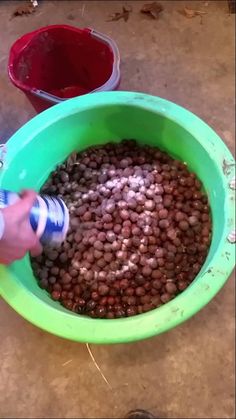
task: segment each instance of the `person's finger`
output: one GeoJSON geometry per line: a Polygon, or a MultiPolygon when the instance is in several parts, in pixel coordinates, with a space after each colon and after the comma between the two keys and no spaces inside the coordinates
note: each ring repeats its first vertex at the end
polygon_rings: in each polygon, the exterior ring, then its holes
{"type": "Polygon", "coordinates": [[[22,215],[23,218],[28,216],[29,213],[35,201],[37,196],[36,192],[35,192],[31,190],[26,190],[21,194],[21,198],[20,200],[16,202],[15,207],[18,212],[19,215],[22,215]]]}
{"type": "Polygon", "coordinates": [[[34,245],[34,247],[30,249],[30,253],[32,257],[35,257],[41,254],[43,250],[42,246],[39,241],[34,245]]]}

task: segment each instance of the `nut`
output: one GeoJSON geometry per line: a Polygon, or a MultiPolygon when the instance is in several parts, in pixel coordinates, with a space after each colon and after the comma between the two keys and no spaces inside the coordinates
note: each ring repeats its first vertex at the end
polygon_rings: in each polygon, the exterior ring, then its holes
{"type": "MultiPolygon", "coordinates": [[[[64,243],[57,249],[45,249],[42,255],[32,261],[32,266],[41,288],[46,289],[54,300],[58,301],[68,310],[95,318],[105,318],[110,319],[141,314],[167,303],[181,292],[185,290],[199,272],[206,258],[210,244],[212,223],[207,196],[202,192],[201,183],[194,174],[189,171],[187,165],[173,159],[167,154],[153,147],[139,146],[132,140],[125,140],[118,144],[108,144],[101,146],[92,147],[70,158],[53,172],[43,188],[44,193],[60,194],[69,208],[71,222],[69,233],[64,243]]],[[[235,242],[235,232],[227,237],[230,242],[235,242]]]]}

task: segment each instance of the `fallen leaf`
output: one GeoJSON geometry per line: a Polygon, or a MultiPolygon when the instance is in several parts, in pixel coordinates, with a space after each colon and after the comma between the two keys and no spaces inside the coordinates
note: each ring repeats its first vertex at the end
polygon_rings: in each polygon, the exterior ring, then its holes
{"type": "Polygon", "coordinates": [[[129,15],[132,10],[131,8],[127,9],[127,8],[123,6],[122,8],[122,12],[116,12],[111,15],[110,14],[110,19],[106,21],[109,21],[107,22],[112,21],[117,21],[123,18],[125,22],[127,22],[129,18],[129,15]]]}
{"type": "Polygon", "coordinates": [[[160,3],[154,2],[152,3],[148,3],[143,5],[140,11],[142,13],[144,13],[148,15],[154,19],[158,19],[160,13],[164,10],[162,5],[160,3]]]}
{"type": "Polygon", "coordinates": [[[30,4],[26,3],[27,4],[20,5],[13,13],[12,17],[22,16],[23,15],[27,15],[31,14],[35,12],[35,7],[31,2],[30,4]]]}
{"type": "Polygon", "coordinates": [[[179,10],[179,13],[183,15],[188,18],[192,18],[197,16],[201,16],[207,14],[207,12],[203,11],[196,10],[190,9],[187,7],[186,6],[183,10],[179,10]]]}

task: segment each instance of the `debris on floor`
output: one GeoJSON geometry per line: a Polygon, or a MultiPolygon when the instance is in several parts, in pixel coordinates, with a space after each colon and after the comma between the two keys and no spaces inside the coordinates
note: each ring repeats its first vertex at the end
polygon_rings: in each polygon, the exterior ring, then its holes
{"type": "Polygon", "coordinates": [[[30,0],[31,4],[32,2],[33,7],[37,7],[38,5],[38,4],[37,0],[30,0]]]}
{"type": "Polygon", "coordinates": [[[35,12],[36,8],[38,5],[38,3],[36,2],[27,2],[29,3],[20,4],[15,10],[12,15],[12,19],[14,17],[26,15],[29,15],[35,12]]]}
{"type": "Polygon", "coordinates": [[[71,363],[72,361],[72,359],[71,359],[67,361],[62,364],[63,367],[71,363]]]}
{"type": "Polygon", "coordinates": [[[162,5],[162,4],[155,2],[151,2],[153,3],[148,3],[143,5],[140,11],[142,13],[144,13],[150,16],[150,17],[154,19],[158,19],[159,15],[164,9],[162,5]]]}
{"type": "Polygon", "coordinates": [[[127,8],[123,6],[121,12],[116,12],[110,15],[110,18],[106,21],[110,22],[113,21],[117,21],[121,19],[124,19],[125,22],[127,22],[129,18],[130,13],[132,10],[132,8],[127,8]]]}
{"type": "Polygon", "coordinates": [[[187,7],[183,8],[185,9],[179,10],[179,13],[188,18],[192,18],[198,16],[202,16],[208,13],[205,11],[196,10],[190,9],[187,7]]]}
{"type": "Polygon", "coordinates": [[[86,343],[86,346],[89,354],[95,367],[96,367],[100,374],[102,378],[105,382],[110,390],[113,390],[111,385],[103,373],[101,369],[95,359],[91,349],[89,343],[86,343]]]}

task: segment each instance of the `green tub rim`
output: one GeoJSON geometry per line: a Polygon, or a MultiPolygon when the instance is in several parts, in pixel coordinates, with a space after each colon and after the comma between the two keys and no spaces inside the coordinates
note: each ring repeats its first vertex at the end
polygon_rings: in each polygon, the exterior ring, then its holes
{"type": "MultiPolygon", "coordinates": [[[[93,319],[77,315],[64,309],[60,311],[44,302],[22,285],[18,279],[11,273],[7,267],[0,265],[0,294],[18,313],[38,327],[59,336],[76,341],[105,344],[135,341],[147,338],[164,332],[187,320],[207,304],[222,287],[233,270],[235,262],[235,245],[228,240],[229,235],[235,228],[235,191],[228,186],[235,174],[235,162],[229,150],[220,138],[208,125],[195,115],[182,107],[164,99],[140,93],[130,92],[102,92],[68,100],[47,110],[33,118],[14,134],[7,144],[7,161],[10,162],[19,151],[23,147],[37,134],[56,121],[81,111],[98,108],[105,105],[130,105],[161,114],[182,126],[192,135],[197,138],[200,143],[214,159],[222,174],[221,178],[224,188],[227,192],[227,198],[224,204],[225,220],[222,236],[214,256],[215,260],[214,266],[205,263],[193,284],[175,299],[159,308],[144,314],[128,318],[111,320],[93,319]],[[81,330],[78,338],[78,326],[81,330]]],[[[0,188],[2,175],[0,171],[0,188]]],[[[25,257],[26,264],[29,257],[25,257]]]]}

